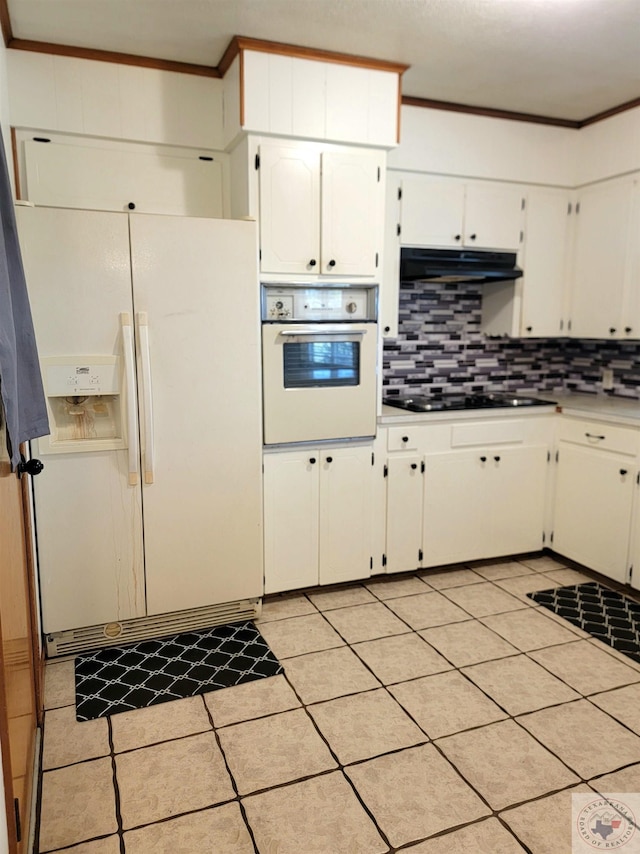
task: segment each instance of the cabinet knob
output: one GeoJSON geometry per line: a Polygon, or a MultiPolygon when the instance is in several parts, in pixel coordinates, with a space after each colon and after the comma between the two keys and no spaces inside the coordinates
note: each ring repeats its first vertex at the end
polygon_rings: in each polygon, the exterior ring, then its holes
{"type": "Polygon", "coordinates": [[[328,463],[332,463],[333,459],[332,456],[327,456],[326,458],[326,462],[328,463]]]}
{"type": "Polygon", "coordinates": [[[409,441],[409,437],[407,436],[403,436],[402,438],[402,442],[405,443],[409,441]]]}
{"type": "Polygon", "coordinates": [[[496,462],[500,462],[501,458],[500,456],[494,456],[494,461],[496,462]]]}
{"type": "Polygon", "coordinates": [[[412,463],[411,465],[411,469],[413,470],[417,469],[417,465],[416,463],[412,463]]]}
{"type": "Polygon", "coordinates": [[[461,234],[457,234],[454,236],[454,240],[457,242],[459,242],[461,239],[461,234]]]}
{"type": "Polygon", "coordinates": [[[528,332],[532,332],[533,327],[532,326],[528,326],[524,329],[528,332]]]}
{"type": "Polygon", "coordinates": [[[609,330],[610,334],[615,334],[616,330],[616,328],[614,327],[610,327],[609,330]]]}
{"type": "Polygon", "coordinates": [[[331,269],[332,268],[336,265],[336,261],[333,259],[331,259],[330,261],[329,259],[328,265],[331,269]]]}
{"type": "Polygon", "coordinates": [[[624,330],[627,334],[631,333],[633,331],[632,327],[628,326],[626,326],[624,330]]]}
{"type": "Polygon", "coordinates": [[[129,202],[127,206],[129,210],[134,210],[136,206],[134,202],[129,202]]]}
{"type": "Polygon", "coordinates": [[[473,241],[476,240],[477,235],[474,233],[470,235],[469,234],[469,239],[473,241]]]}
{"type": "Polygon", "coordinates": [[[483,463],[487,461],[487,457],[485,456],[481,456],[480,459],[481,462],[483,463]]]}
{"type": "Polygon", "coordinates": [[[16,469],[19,479],[23,474],[27,474],[33,476],[40,474],[44,467],[44,465],[39,459],[33,458],[26,462],[24,455],[21,455],[21,462],[18,463],[16,469]]]}
{"type": "Polygon", "coordinates": [[[311,259],[310,260],[308,266],[312,267],[316,266],[317,261],[315,261],[317,260],[313,258],[311,259]]]}
{"type": "Polygon", "coordinates": [[[387,333],[391,332],[390,331],[390,326],[385,326],[384,328],[384,332],[387,333]]]}
{"type": "Polygon", "coordinates": [[[628,471],[629,470],[624,469],[620,469],[620,475],[624,476],[627,475],[628,471]]]}
{"type": "Polygon", "coordinates": [[[315,457],[311,457],[309,460],[309,463],[312,465],[316,463],[316,459],[315,457]]]}

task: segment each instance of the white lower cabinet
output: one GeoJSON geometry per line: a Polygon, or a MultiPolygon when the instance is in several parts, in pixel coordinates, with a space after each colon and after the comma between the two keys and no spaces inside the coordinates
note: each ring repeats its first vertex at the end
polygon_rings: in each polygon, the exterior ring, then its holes
{"type": "Polygon", "coordinates": [[[372,558],[373,469],[372,446],[302,449],[264,454],[265,594],[303,587],[342,582],[370,576],[372,558]]]}
{"type": "MultiPolygon", "coordinates": [[[[576,561],[621,583],[629,581],[630,549],[634,501],[636,489],[637,463],[634,457],[608,451],[601,446],[582,447],[560,440],[556,480],[553,549],[562,555],[576,561]]],[[[587,424],[586,434],[592,432],[594,442],[606,443],[611,428],[600,424],[598,434],[590,431],[587,424]]]]}
{"type": "Polygon", "coordinates": [[[390,573],[538,550],[543,547],[549,464],[549,451],[553,437],[552,417],[541,418],[413,425],[390,427],[386,430],[387,459],[386,470],[386,572],[390,573]]]}
{"type": "Polygon", "coordinates": [[[423,566],[427,567],[469,560],[495,557],[537,550],[543,547],[544,521],[548,447],[543,445],[516,448],[498,446],[440,454],[428,454],[425,458],[423,543],[423,566]]]}
{"type": "Polygon", "coordinates": [[[422,550],[423,484],[423,462],[421,456],[399,456],[387,460],[386,526],[386,572],[391,573],[415,569],[420,565],[422,550]]]}

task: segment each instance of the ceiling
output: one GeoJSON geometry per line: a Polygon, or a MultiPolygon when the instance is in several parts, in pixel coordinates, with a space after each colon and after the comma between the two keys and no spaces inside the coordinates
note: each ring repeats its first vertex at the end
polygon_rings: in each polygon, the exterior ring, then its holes
{"type": "Polygon", "coordinates": [[[125,53],[216,67],[234,34],[410,64],[403,78],[403,95],[578,121],[640,97],[640,0],[7,0],[13,38],[125,53]]]}

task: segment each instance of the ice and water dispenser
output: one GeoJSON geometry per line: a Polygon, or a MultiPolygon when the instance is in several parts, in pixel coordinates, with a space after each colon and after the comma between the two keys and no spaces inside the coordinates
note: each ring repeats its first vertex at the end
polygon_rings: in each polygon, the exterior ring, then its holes
{"type": "Polygon", "coordinates": [[[42,372],[50,419],[51,435],[39,440],[39,453],[66,453],[102,450],[117,450],[126,447],[121,361],[118,356],[91,356],[53,357],[41,359],[42,372]]]}

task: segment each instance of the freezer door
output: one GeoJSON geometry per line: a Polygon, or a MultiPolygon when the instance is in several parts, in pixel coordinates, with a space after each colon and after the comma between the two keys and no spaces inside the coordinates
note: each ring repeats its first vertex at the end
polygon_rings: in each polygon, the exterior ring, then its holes
{"type": "Polygon", "coordinates": [[[147,607],[150,615],[260,596],[262,592],[262,542],[261,519],[262,467],[259,296],[256,225],[252,222],[133,215],[130,219],[134,304],[137,327],[138,375],[141,421],[147,607]]]}
{"type": "MultiPolygon", "coordinates": [[[[144,616],[145,607],[140,486],[130,483],[126,431],[122,450],[91,450],[91,429],[82,429],[75,451],[50,454],[44,441],[38,450],[46,466],[41,476],[33,483],[43,624],[46,633],[144,616]]],[[[63,209],[18,207],[17,212],[19,234],[40,357],[75,358],[95,354],[118,356],[123,361],[123,338],[120,315],[132,311],[128,218],[126,214],[63,209]]],[[[133,395],[124,378],[121,390],[124,412],[133,395]]],[[[135,418],[128,432],[135,445],[137,426],[135,418]]]]}

